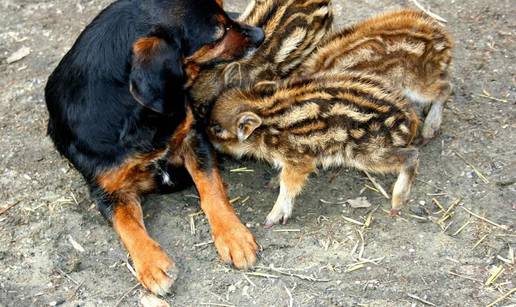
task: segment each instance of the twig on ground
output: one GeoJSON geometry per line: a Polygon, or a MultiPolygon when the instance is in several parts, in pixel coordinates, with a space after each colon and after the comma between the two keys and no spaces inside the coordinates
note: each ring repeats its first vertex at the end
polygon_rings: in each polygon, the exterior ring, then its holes
{"type": "Polygon", "coordinates": [[[459,277],[465,279],[473,281],[480,283],[482,283],[482,280],[477,279],[464,275],[462,275],[452,271],[448,271],[448,274],[459,277]]]}
{"type": "Polygon", "coordinates": [[[114,306],[115,307],[117,307],[122,303],[126,296],[140,285],[139,282],[129,289],[119,298],[114,306]]]}
{"type": "Polygon", "coordinates": [[[474,166],[471,162],[467,161],[461,154],[455,151],[453,152],[468,165],[470,166],[477,175],[485,184],[489,184],[489,180],[484,176],[480,170],[474,166]]]}
{"type": "Polygon", "coordinates": [[[443,23],[447,23],[448,21],[442,17],[432,12],[424,7],[416,0],[411,0],[416,6],[428,15],[437,20],[443,23]]]}
{"type": "Polygon", "coordinates": [[[447,195],[446,191],[442,188],[439,187],[435,185],[418,178],[416,178],[416,181],[423,183],[432,187],[443,192],[438,195],[435,196],[438,196],[442,194],[447,195]]]}
{"type": "Polygon", "coordinates": [[[189,214],[190,227],[190,231],[191,235],[195,235],[196,231],[195,219],[194,216],[190,215],[189,214]]]}
{"type": "Polygon", "coordinates": [[[206,242],[205,242],[194,244],[194,247],[200,247],[214,243],[213,241],[208,241],[206,242]]]}
{"type": "Polygon", "coordinates": [[[474,249],[484,241],[488,236],[488,234],[486,234],[478,240],[474,245],[472,248],[472,250],[474,249]]]}
{"type": "Polygon", "coordinates": [[[439,207],[439,208],[442,212],[446,212],[446,210],[440,203],[436,198],[432,198],[432,202],[438,207],[439,207]]]}
{"type": "Polygon", "coordinates": [[[516,292],[516,288],[513,288],[503,295],[497,299],[493,302],[488,305],[487,306],[487,307],[491,307],[494,306],[500,302],[504,300],[512,294],[516,292]]]}
{"type": "Polygon", "coordinates": [[[253,287],[257,287],[257,285],[249,279],[249,277],[245,274],[243,274],[244,277],[253,287]]]}
{"type": "Polygon", "coordinates": [[[407,293],[408,296],[419,301],[424,304],[431,306],[438,306],[433,303],[428,301],[413,294],[407,293]]]}
{"type": "Polygon", "coordinates": [[[475,95],[475,96],[484,98],[499,102],[506,103],[508,103],[508,101],[504,99],[501,99],[493,97],[489,95],[483,94],[479,94],[475,95]]]}
{"type": "Polygon", "coordinates": [[[347,221],[351,223],[355,224],[359,226],[364,226],[364,223],[361,222],[345,216],[343,214],[342,218],[347,221]]]}
{"type": "Polygon", "coordinates": [[[382,195],[388,199],[390,199],[390,197],[383,188],[380,184],[378,184],[376,180],[366,171],[364,171],[364,172],[368,178],[377,190],[379,190],[382,195]]]}
{"type": "Polygon", "coordinates": [[[58,272],[71,281],[76,285],[77,285],[81,284],[75,280],[65,272],[59,268],[56,268],[58,272]]]}
{"type": "Polygon", "coordinates": [[[269,274],[258,272],[247,272],[243,274],[245,274],[249,276],[253,276],[267,278],[272,278],[276,279],[280,277],[276,275],[269,274]]]}
{"type": "Polygon", "coordinates": [[[484,285],[487,286],[489,286],[496,282],[496,281],[501,275],[505,270],[503,266],[504,265],[500,265],[494,269],[489,277],[486,281],[484,285]]]}
{"type": "Polygon", "coordinates": [[[471,217],[467,222],[460,227],[456,232],[452,234],[452,236],[456,236],[466,228],[471,222],[471,217]]]}
{"type": "Polygon", "coordinates": [[[469,209],[465,207],[462,207],[463,209],[473,216],[490,224],[504,230],[508,230],[508,227],[505,225],[501,225],[490,220],[477,214],[473,212],[469,209]]]}
{"type": "MultiPolygon", "coordinates": [[[[283,275],[294,277],[304,280],[315,282],[328,282],[332,280],[326,279],[321,279],[306,275],[297,274],[284,271],[276,268],[270,267],[260,266],[256,266],[257,269],[269,270],[270,271],[279,273],[283,275]]],[[[277,276],[274,278],[278,278],[277,276]]],[[[248,274],[250,273],[245,273],[248,274]]],[[[267,275],[269,274],[264,274],[267,275]]],[[[273,276],[275,275],[270,275],[273,276]]]]}
{"type": "Polygon", "coordinates": [[[449,218],[451,217],[451,213],[454,208],[462,201],[462,198],[457,198],[444,213],[440,220],[436,223],[441,224],[449,218]]]}
{"type": "Polygon", "coordinates": [[[20,200],[17,201],[12,204],[7,206],[7,207],[0,209],[0,215],[4,214],[6,212],[12,208],[17,205],[22,201],[20,200]]]}
{"type": "Polygon", "coordinates": [[[285,284],[284,287],[289,297],[289,307],[293,307],[293,297],[291,293],[291,292],[285,284]]]}
{"type": "Polygon", "coordinates": [[[273,229],[273,232],[299,232],[302,230],[300,229],[273,229]]]}

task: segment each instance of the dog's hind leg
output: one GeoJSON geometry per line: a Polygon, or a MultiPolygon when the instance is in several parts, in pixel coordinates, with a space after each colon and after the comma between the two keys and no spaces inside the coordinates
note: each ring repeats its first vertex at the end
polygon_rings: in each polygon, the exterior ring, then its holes
{"type": "Polygon", "coordinates": [[[177,270],[174,263],[161,248],[159,244],[150,237],[144,224],[139,195],[154,189],[155,185],[153,174],[148,171],[148,164],[145,158],[131,159],[120,166],[105,172],[98,176],[92,188],[92,194],[102,215],[112,223],[113,227],[129,254],[133,263],[137,278],[144,287],[156,294],[163,295],[169,292],[174,281],[177,277],[177,270]]]}

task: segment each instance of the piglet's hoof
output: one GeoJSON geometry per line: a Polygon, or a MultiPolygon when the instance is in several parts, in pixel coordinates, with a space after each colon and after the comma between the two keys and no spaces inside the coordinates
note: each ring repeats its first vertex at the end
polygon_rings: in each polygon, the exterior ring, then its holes
{"type": "Polygon", "coordinates": [[[398,209],[391,209],[388,214],[389,214],[390,217],[393,217],[400,216],[400,210],[398,209]]]}

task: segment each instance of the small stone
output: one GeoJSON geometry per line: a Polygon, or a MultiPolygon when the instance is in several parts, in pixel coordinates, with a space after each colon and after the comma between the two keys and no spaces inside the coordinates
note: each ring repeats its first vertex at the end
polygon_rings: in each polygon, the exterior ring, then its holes
{"type": "Polygon", "coordinates": [[[30,54],[31,50],[27,47],[23,47],[18,50],[10,55],[6,60],[7,65],[8,64],[11,64],[21,60],[30,54]]]}

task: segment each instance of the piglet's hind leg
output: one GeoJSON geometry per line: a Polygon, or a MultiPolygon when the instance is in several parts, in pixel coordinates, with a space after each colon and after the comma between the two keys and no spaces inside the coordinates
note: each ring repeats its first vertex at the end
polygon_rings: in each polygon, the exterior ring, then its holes
{"type": "Polygon", "coordinates": [[[389,215],[394,216],[399,215],[400,208],[408,201],[411,188],[413,182],[417,173],[418,163],[418,150],[414,148],[409,148],[407,149],[401,149],[396,152],[397,157],[401,164],[400,168],[400,172],[396,182],[394,186],[392,200],[392,208],[389,213],[389,215]]]}
{"type": "Polygon", "coordinates": [[[280,193],[273,208],[266,218],[265,227],[269,228],[276,224],[281,223],[286,224],[292,213],[295,197],[300,194],[310,173],[315,170],[315,163],[311,162],[303,165],[292,165],[286,164],[283,168],[280,174],[280,193]]]}

